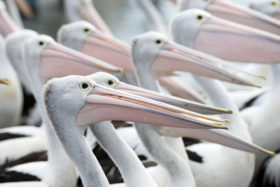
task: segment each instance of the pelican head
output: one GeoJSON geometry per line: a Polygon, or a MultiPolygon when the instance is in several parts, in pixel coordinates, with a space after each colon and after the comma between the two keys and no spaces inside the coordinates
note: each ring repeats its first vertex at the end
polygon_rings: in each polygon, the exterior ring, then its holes
{"type": "Polygon", "coordinates": [[[138,75],[143,77],[152,74],[153,78],[160,76],[172,75],[174,71],[184,71],[193,73],[217,79],[234,83],[246,85],[258,86],[233,74],[237,74],[239,72],[231,73],[232,69],[223,61],[214,57],[208,55],[183,46],[170,41],[164,36],[158,33],[153,32],[149,32],[144,34],[137,36],[133,41],[131,53],[133,62],[138,75]]]}
{"type": "Polygon", "coordinates": [[[24,55],[26,64],[28,68],[30,75],[33,71],[37,73],[37,80],[40,76],[41,82],[45,82],[49,79],[56,77],[60,77],[69,75],[73,74],[80,75],[85,75],[100,71],[106,71],[114,74],[118,76],[122,73],[122,69],[119,68],[97,59],[88,56],[57,43],[50,37],[45,35],[38,35],[40,36],[35,36],[28,39],[24,42],[24,55]]]}
{"type": "Polygon", "coordinates": [[[1,34],[5,36],[13,32],[20,30],[20,29],[8,14],[4,3],[2,0],[0,0],[0,34],[1,34]]]}
{"type": "Polygon", "coordinates": [[[207,11],[213,15],[218,17],[249,26],[267,31],[276,34],[280,34],[280,21],[271,17],[256,11],[236,4],[230,1],[226,0],[181,0],[180,5],[180,10],[183,11],[189,9],[196,8],[207,11]]]}
{"type": "Polygon", "coordinates": [[[9,60],[16,71],[19,77],[19,78],[23,83],[25,87],[29,88],[28,77],[28,73],[26,69],[22,54],[22,49],[24,41],[29,38],[35,36],[37,36],[37,33],[35,31],[27,30],[21,30],[23,31],[14,32],[7,36],[6,41],[6,46],[5,44],[6,51],[7,57],[8,55],[9,60]]]}
{"type": "Polygon", "coordinates": [[[179,14],[172,20],[171,29],[172,35],[175,41],[179,43],[197,50],[202,51],[225,60],[242,62],[265,63],[278,63],[280,58],[279,52],[280,48],[280,37],[276,35],[260,30],[252,28],[216,17],[202,10],[196,9],[190,9],[179,14]]]}
{"type": "Polygon", "coordinates": [[[109,63],[117,66],[122,68],[126,72],[132,73],[133,69],[132,65],[130,61],[130,55],[129,57],[130,48],[127,44],[113,37],[98,30],[91,24],[85,21],[79,21],[64,25],[59,29],[58,36],[58,42],[64,45],[72,48],[94,57],[105,61],[109,63]]]}
{"type": "Polygon", "coordinates": [[[275,18],[279,20],[280,18],[280,6],[279,1],[273,0],[261,0],[263,1],[251,2],[250,4],[250,8],[263,13],[275,18]]]}
{"type": "MultiPolygon", "coordinates": [[[[182,114],[176,112],[177,107],[169,105],[146,98],[131,94],[125,91],[120,91],[113,89],[109,86],[103,86],[98,84],[89,77],[73,75],[61,78],[55,78],[49,81],[45,87],[44,92],[44,101],[51,120],[55,123],[56,119],[62,116],[70,116],[76,123],[80,127],[89,125],[93,123],[108,120],[114,120],[133,121],[143,123],[150,123],[155,125],[172,126],[184,128],[219,128],[226,129],[226,127],[218,124],[212,123],[207,120],[182,114]]],[[[102,77],[102,74],[97,75],[102,77]]]]}

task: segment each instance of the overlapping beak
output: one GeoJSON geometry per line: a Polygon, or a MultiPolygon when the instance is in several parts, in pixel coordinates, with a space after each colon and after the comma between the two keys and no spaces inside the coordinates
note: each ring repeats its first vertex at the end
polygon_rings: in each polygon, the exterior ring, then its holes
{"type": "MultiPolygon", "coordinates": [[[[120,91],[122,91],[133,94],[134,95],[140,96],[165,103],[186,109],[187,110],[180,110],[174,111],[180,113],[180,112],[184,113],[187,111],[194,111],[185,114],[196,116],[197,114],[192,112],[197,112],[197,113],[209,115],[216,114],[231,114],[232,110],[217,108],[194,102],[176,97],[167,95],[157,92],[152,91],[138,87],[121,82],[120,81],[116,89],[120,91]]],[[[197,116],[203,118],[206,116],[197,116]]],[[[211,118],[208,120],[212,120],[211,118]]]]}
{"type": "Polygon", "coordinates": [[[112,35],[112,33],[109,28],[100,16],[97,11],[92,4],[81,5],[77,10],[78,14],[82,17],[83,20],[87,21],[92,24],[99,30],[105,33],[112,35]]]}
{"type": "Polygon", "coordinates": [[[123,71],[122,69],[112,65],[79,52],[66,47],[60,44],[53,42],[48,45],[41,54],[40,71],[42,81],[45,82],[51,78],[56,77],[60,77],[70,75],[86,75],[101,71],[104,71],[113,74],[118,77],[122,76],[123,71]]]}
{"type": "Polygon", "coordinates": [[[237,76],[237,74],[241,74],[245,72],[243,72],[233,68],[228,64],[221,60],[216,58],[183,46],[167,41],[162,47],[152,65],[151,70],[155,76],[160,75],[171,75],[175,71],[184,71],[208,77],[237,84],[244,85],[260,87],[252,82],[251,82],[237,76]]]}
{"type": "Polygon", "coordinates": [[[0,84],[10,85],[11,83],[12,82],[8,79],[0,79],[0,84]]]}
{"type": "Polygon", "coordinates": [[[0,11],[0,34],[1,34],[5,36],[9,34],[10,33],[15,32],[19,30],[20,30],[20,29],[10,16],[8,14],[4,8],[0,11]]]}
{"type": "Polygon", "coordinates": [[[202,51],[226,60],[233,61],[243,62],[264,63],[278,63],[280,60],[280,56],[279,52],[280,48],[280,37],[276,35],[260,30],[252,28],[221,19],[214,16],[212,16],[201,26],[193,45],[197,50],[202,51]]]}
{"type": "Polygon", "coordinates": [[[133,73],[134,72],[132,64],[130,60],[130,46],[123,42],[116,39],[111,36],[102,33],[97,31],[95,31],[93,35],[87,37],[85,40],[83,47],[81,48],[81,52],[105,61],[116,66],[121,67],[124,71],[125,72],[133,73]]]}
{"type": "Polygon", "coordinates": [[[177,137],[186,137],[198,139],[215,143],[229,147],[243,151],[255,153],[264,153],[273,156],[277,155],[275,153],[262,148],[256,145],[243,140],[227,131],[223,131],[212,129],[199,130],[197,129],[185,129],[177,128],[163,127],[158,129],[159,134],[164,135],[162,136],[177,137]]]}
{"type": "Polygon", "coordinates": [[[175,127],[184,128],[192,128],[205,129],[212,128],[227,129],[227,127],[220,125],[223,123],[213,123],[210,121],[217,121],[222,122],[219,120],[213,120],[202,118],[198,115],[197,116],[191,115],[187,115],[188,111],[184,112],[184,110],[180,108],[146,98],[135,95],[125,92],[119,91],[95,84],[91,93],[87,96],[85,104],[79,112],[76,119],[78,125],[84,125],[91,124],[95,122],[110,120],[132,121],[142,123],[152,124],[154,125],[175,127]]]}
{"type": "Polygon", "coordinates": [[[246,25],[263,30],[276,34],[280,35],[280,21],[269,16],[253,10],[248,8],[237,5],[229,1],[221,0],[215,0],[214,2],[209,4],[205,11],[207,11],[216,16],[221,18],[235,22],[246,25]]]}

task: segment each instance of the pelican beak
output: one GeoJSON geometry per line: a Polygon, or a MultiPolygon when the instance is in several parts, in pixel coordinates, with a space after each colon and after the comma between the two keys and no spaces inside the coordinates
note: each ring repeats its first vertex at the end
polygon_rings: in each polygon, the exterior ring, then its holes
{"type": "Polygon", "coordinates": [[[198,139],[215,143],[229,147],[239,150],[247,152],[256,153],[264,153],[271,156],[275,156],[276,154],[275,153],[262,148],[256,145],[243,140],[227,131],[224,131],[212,129],[198,130],[200,129],[187,129],[175,128],[163,127],[158,129],[159,134],[164,135],[162,136],[177,137],[186,137],[198,139]]]}
{"type": "Polygon", "coordinates": [[[222,0],[215,0],[214,2],[209,4],[207,8],[205,10],[209,12],[215,16],[228,20],[260,29],[276,34],[280,35],[280,22],[277,20],[269,16],[248,8],[240,6],[228,1],[222,0]]]}
{"type": "Polygon", "coordinates": [[[8,79],[0,79],[0,84],[10,85],[11,83],[12,82],[8,79]]]}
{"type": "Polygon", "coordinates": [[[40,71],[42,81],[45,82],[50,79],[54,77],[60,77],[70,75],[86,75],[101,71],[104,71],[113,74],[118,77],[122,76],[123,71],[122,69],[102,61],[86,55],[77,51],[73,50],[55,42],[48,44],[44,50],[41,54],[40,71]]]}
{"type": "MultiPolygon", "coordinates": [[[[198,114],[194,113],[192,113],[195,112],[208,115],[219,114],[232,114],[232,110],[228,110],[219,108],[212,107],[202,104],[187,100],[172,96],[171,96],[156,92],[141,88],[121,82],[119,82],[117,88],[115,88],[115,89],[135,95],[147,98],[165,103],[186,109],[186,110],[179,110],[173,111],[180,113],[180,112],[184,113],[188,110],[192,111],[185,114],[196,116],[198,114]]],[[[200,116],[199,117],[203,118],[206,116],[200,116]]],[[[211,120],[213,119],[208,119],[211,120]]]]}
{"type": "Polygon", "coordinates": [[[130,46],[123,42],[116,39],[115,38],[103,33],[99,32],[100,31],[95,31],[94,33],[86,38],[83,47],[81,48],[81,52],[105,61],[109,63],[122,68],[125,72],[134,73],[133,67],[130,60],[130,46]]]}
{"type": "Polygon", "coordinates": [[[216,58],[200,52],[180,45],[173,42],[166,41],[161,48],[156,58],[153,63],[151,68],[151,72],[153,72],[155,76],[164,75],[172,75],[172,72],[177,71],[184,71],[193,73],[208,77],[237,84],[250,86],[261,87],[236,75],[244,72],[240,71],[226,63],[222,60],[216,58]]]}
{"type": "Polygon", "coordinates": [[[32,19],[30,18],[34,17],[34,13],[31,7],[26,0],[15,0],[15,2],[21,11],[27,18],[32,19]]]}
{"type": "Polygon", "coordinates": [[[245,62],[262,63],[276,63],[280,62],[280,37],[276,35],[270,33],[231,22],[212,16],[201,26],[193,45],[196,50],[202,51],[218,57],[224,59],[231,61],[245,62]]]}
{"type": "Polygon", "coordinates": [[[177,107],[142,97],[128,93],[105,87],[95,84],[92,90],[88,96],[87,96],[85,105],[81,109],[78,114],[76,120],[78,125],[86,125],[101,121],[111,120],[132,121],[142,123],[146,123],[155,125],[175,127],[184,128],[191,128],[206,129],[211,128],[228,129],[220,124],[211,123],[208,119],[201,118],[197,115],[195,118],[193,115],[187,115],[187,111],[183,112],[184,110],[177,107]],[[180,110],[180,113],[175,112],[180,110]]]}
{"type": "Polygon", "coordinates": [[[0,34],[4,35],[5,36],[9,34],[10,33],[15,32],[19,30],[20,30],[20,29],[10,16],[8,14],[6,10],[3,2],[0,2],[0,34]]]}
{"type": "Polygon", "coordinates": [[[90,3],[85,4],[80,6],[77,10],[78,14],[80,15],[83,20],[87,21],[96,27],[96,28],[102,32],[112,35],[112,33],[109,28],[100,16],[94,6],[90,3]]]}

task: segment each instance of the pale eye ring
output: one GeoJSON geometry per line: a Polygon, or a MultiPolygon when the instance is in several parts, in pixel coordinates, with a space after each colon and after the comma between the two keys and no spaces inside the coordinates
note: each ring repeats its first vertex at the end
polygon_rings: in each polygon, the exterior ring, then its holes
{"type": "Polygon", "coordinates": [[[84,82],[80,83],[80,89],[85,91],[90,89],[91,85],[91,84],[87,82],[84,82]]]}
{"type": "Polygon", "coordinates": [[[111,87],[115,85],[115,81],[111,79],[110,79],[106,81],[106,84],[111,87]]]}

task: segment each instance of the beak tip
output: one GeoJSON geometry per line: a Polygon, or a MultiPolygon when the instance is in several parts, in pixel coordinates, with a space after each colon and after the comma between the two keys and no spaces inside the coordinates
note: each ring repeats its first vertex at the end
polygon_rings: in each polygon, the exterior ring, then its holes
{"type": "Polygon", "coordinates": [[[232,125],[231,121],[230,120],[226,120],[224,121],[230,125],[232,125]]]}

